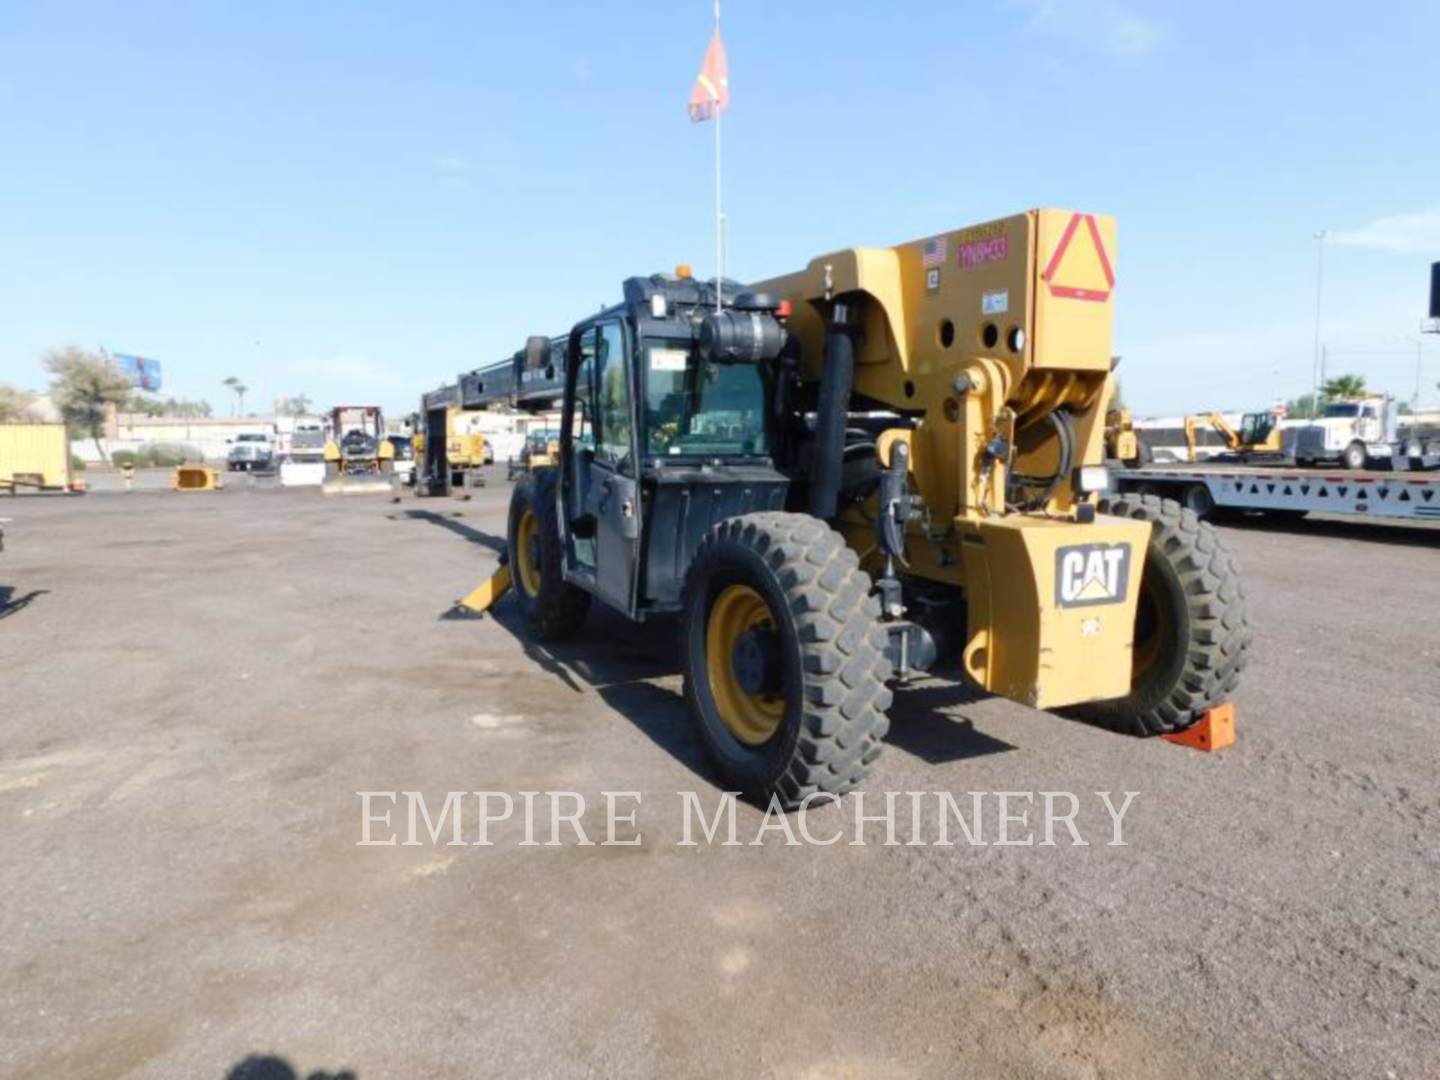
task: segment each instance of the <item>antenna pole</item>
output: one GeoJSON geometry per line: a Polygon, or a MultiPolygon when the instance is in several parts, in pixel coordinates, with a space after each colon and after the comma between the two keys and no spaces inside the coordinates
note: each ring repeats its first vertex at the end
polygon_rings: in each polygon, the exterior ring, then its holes
{"type": "MultiPolygon", "coordinates": [[[[717,97],[714,121],[715,206],[716,272],[715,302],[717,313],[723,309],[722,284],[724,273],[724,250],[721,167],[721,112],[717,97]]],[[[715,31],[718,36],[720,29],[720,0],[714,0],[715,31]]]]}

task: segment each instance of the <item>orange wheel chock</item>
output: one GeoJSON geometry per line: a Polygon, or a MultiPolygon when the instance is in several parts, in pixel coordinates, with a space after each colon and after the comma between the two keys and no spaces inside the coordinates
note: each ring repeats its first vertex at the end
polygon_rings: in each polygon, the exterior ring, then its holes
{"type": "Polygon", "coordinates": [[[1227,702],[1208,709],[1199,721],[1184,731],[1160,736],[1167,741],[1192,748],[1207,751],[1220,750],[1235,743],[1235,712],[1233,703],[1227,702]]]}

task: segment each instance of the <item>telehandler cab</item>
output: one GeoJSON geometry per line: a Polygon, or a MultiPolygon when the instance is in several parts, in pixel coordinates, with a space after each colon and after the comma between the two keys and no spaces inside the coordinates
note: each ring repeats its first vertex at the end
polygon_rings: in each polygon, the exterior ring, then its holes
{"type": "Polygon", "coordinates": [[[622,302],[576,324],[568,339],[558,460],[519,479],[508,515],[508,565],[482,593],[489,603],[511,579],[528,633],[545,641],[577,631],[593,598],[636,620],[671,611],[682,616],[685,701],[726,785],[793,806],[818,793],[842,793],[861,783],[882,750],[893,681],[954,666],[980,688],[1041,709],[1083,704],[1108,726],[1141,735],[1183,731],[1235,688],[1252,638],[1237,567],[1215,531],[1171,500],[1106,495],[1105,418],[1110,396],[1114,221],[1099,215],[1039,210],[891,248],[855,248],[817,257],[800,271],[745,287],[660,275],[626,280],[622,302]]]}

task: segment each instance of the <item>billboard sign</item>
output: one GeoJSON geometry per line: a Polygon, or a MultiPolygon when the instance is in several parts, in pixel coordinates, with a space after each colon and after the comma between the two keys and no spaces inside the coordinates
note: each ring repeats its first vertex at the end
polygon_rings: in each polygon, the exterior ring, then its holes
{"type": "Polygon", "coordinates": [[[129,377],[134,387],[144,391],[155,392],[161,390],[162,382],[160,361],[132,355],[116,353],[114,358],[121,371],[129,377]]]}

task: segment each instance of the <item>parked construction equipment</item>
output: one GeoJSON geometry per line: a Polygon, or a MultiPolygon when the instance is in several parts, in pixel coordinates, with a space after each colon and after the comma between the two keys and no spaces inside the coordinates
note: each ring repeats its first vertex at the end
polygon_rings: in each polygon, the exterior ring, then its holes
{"type": "Polygon", "coordinates": [[[323,450],[327,477],[321,490],[327,494],[387,493],[393,490],[393,469],[394,447],[385,436],[384,418],[380,407],[373,406],[335,406],[330,414],[330,438],[323,450]]]}
{"type": "Polygon", "coordinates": [[[473,410],[479,405],[462,405],[461,383],[457,381],[422,396],[420,411],[415,417],[416,434],[413,441],[415,457],[414,487],[418,496],[445,496],[455,491],[484,486],[483,467],[486,463],[486,437],[476,424],[473,410]]]}
{"type": "Polygon", "coordinates": [[[1105,442],[1105,455],[1107,460],[1128,465],[1148,463],[1152,458],[1149,446],[1141,440],[1134,426],[1131,412],[1127,409],[1112,409],[1106,413],[1105,442]]]}
{"type": "Polygon", "coordinates": [[[221,490],[224,486],[224,480],[219,470],[213,467],[199,464],[183,464],[174,468],[171,486],[172,490],[186,492],[221,490]]]}
{"type": "Polygon", "coordinates": [[[1216,455],[1210,460],[1237,462],[1283,461],[1285,457],[1280,424],[1280,415],[1273,411],[1244,413],[1239,430],[1235,429],[1224,416],[1217,412],[1211,412],[1186,416],[1184,422],[1185,439],[1189,462],[1197,462],[1197,429],[1202,425],[1207,425],[1221,434],[1226,448],[1222,454],[1216,455]]]}
{"type": "Polygon", "coordinates": [[[576,632],[593,597],[632,619],[681,612],[686,703],[727,785],[794,805],[815,794],[844,792],[862,781],[881,751],[892,680],[954,665],[980,688],[1040,708],[1085,704],[1098,720],[1141,735],[1183,731],[1235,688],[1251,640],[1243,589],[1220,536],[1172,503],[1127,495],[1106,499],[1105,420],[1111,389],[1114,221],[1099,215],[1039,210],[892,248],[842,250],[813,259],[803,270],[746,288],[659,275],[626,280],[622,302],[576,324],[566,342],[558,463],[519,478],[509,512],[507,573],[528,632],[545,641],[576,632]]]}
{"type": "Polygon", "coordinates": [[[319,486],[326,480],[325,448],[328,441],[325,431],[325,423],[320,417],[302,416],[295,419],[293,427],[283,451],[278,473],[281,486],[319,486]]]}

